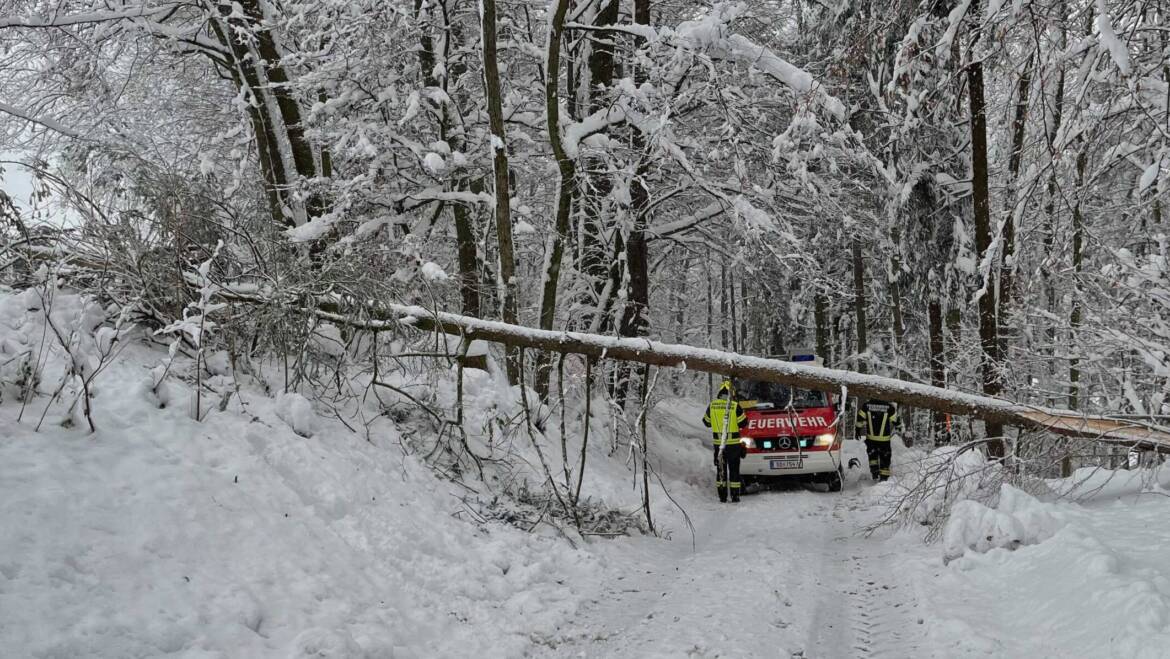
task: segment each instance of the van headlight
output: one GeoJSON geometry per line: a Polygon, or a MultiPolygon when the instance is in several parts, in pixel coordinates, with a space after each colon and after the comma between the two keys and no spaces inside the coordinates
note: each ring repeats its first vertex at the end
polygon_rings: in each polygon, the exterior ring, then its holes
{"type": "Polygon", "coordinates": [[[814,441],[814,446],[821,447],[831,446],[835,443],[836,437],[835,433],[825,433],[823,434],[817,435],[814,441]]]}

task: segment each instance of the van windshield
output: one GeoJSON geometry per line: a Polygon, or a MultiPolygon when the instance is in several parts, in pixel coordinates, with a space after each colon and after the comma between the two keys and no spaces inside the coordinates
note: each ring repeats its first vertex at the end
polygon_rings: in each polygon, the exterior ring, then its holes
{"type": "Polygon", "coordinates": [[[749,380],[738,380],[734,382],[737,399],[747,401],[755,401],[759,404],[769,404],[773,407],[779,409],[787,408],[791,397],[791,405],[796,408],[828,407],[829,403],[825,392],[800,388],[777,383],[749,380]]]}

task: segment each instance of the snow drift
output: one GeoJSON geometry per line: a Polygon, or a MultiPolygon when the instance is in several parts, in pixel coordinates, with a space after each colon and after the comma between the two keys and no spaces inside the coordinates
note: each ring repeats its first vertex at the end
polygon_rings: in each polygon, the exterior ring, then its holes
{"type": "Polygon", "coordinates": [[[943,533],[944,563],[958,558],[968,551],[984,553],[994,548],[1013,550],[1025,545],[1038,543],[1052,536],[1062,526],[1051,506],[1008,484],[1002,484],[997,503],[994,507],[970,499],[957,502],[952,508],[943,533]]]}

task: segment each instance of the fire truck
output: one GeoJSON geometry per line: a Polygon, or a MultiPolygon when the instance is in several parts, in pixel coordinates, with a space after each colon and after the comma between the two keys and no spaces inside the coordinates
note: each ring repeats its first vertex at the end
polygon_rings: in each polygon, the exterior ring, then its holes
{"type": "MultiPolygon", "coordinates": [[[[744,484],[768,484],[781,481],[802,481],[826,484],[830,492],[840,492],[843,486],[843,473],[840,426],[832,394],[822,391],[804,389],[776,383],[744,379],[738,379],[733,382],[740,405],[747,421],[739,427],[747,456],[741,461],[740,472],[744,484]]],[[[823,359],[810,352],[791,354],[791,361],[823,365],[823,359]]]]}

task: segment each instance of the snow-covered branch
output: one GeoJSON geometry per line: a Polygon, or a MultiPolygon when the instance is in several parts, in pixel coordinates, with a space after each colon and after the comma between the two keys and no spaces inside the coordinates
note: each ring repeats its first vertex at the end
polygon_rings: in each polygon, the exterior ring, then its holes
{"type": "Polygon", "coordinates": [[[49,17],[37,16],[13,16],[0,18],[0,29],[9,28],[56,28],[99,23],[139,18],[158,15],[174,10],[178,5],[174,3],[166,3],[156,6],[145,6],[122,10],[113,10],[86,12],[49,17]]]}
{"type": "Polygon", "coordinates": [[[647,232],[651,238],[664,238],[690,229],[706,221],[718,216],[727,210],[726,204],[721,199],[709,204],[689,215],[672,221],[657,224],[649,228],[647,232]]]}
{"type": "Polygon", "coordinates": [[[82,135],[71,128],[52,118],[37,116],[32,115],[6,103],[0,101],[0,113],[7,114],[12,116],[43,127],[71,138],[78,139],[82,139],[82,135]]]}

